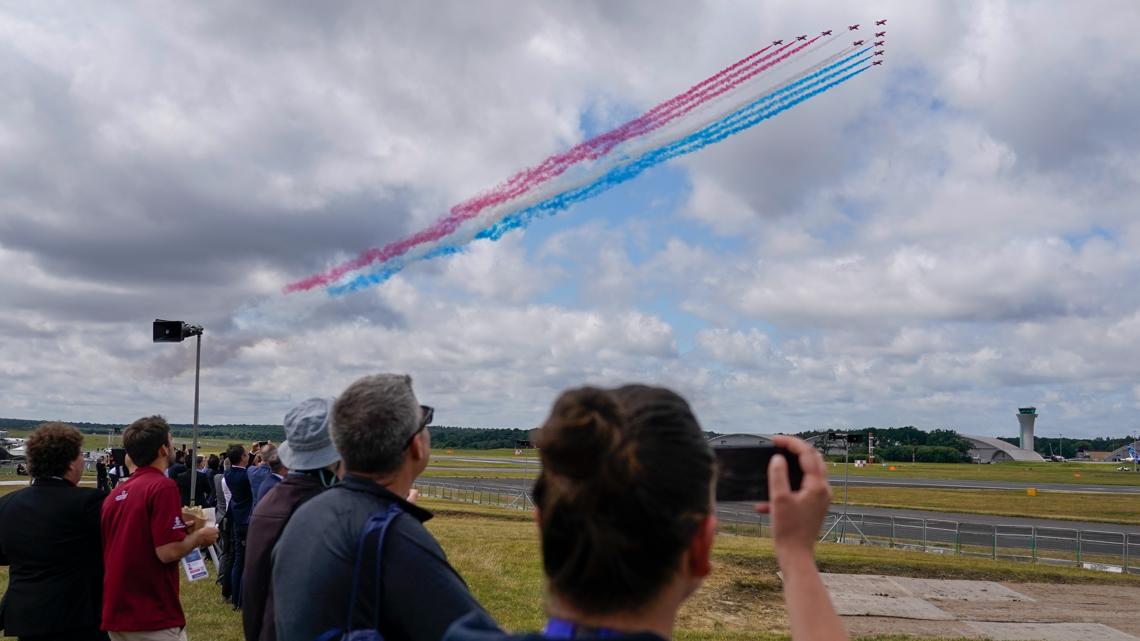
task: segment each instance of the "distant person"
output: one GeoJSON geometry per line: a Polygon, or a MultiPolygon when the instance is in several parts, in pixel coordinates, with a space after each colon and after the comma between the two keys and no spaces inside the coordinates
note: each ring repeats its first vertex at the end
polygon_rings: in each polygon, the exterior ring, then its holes
{"type": "Polygon", "coordinates": [[[25,444],[27,461],[33,481],[31,486],[0,497],[0,565],[10,566],[7,590],[0,604],[0,627],[8,636],[26,639],[69,641],[104,641],[108,638],[100,629],[103,564],[100,537],[100,508],[106,495],[102,490],[77,487],[83,473],[82,434],[72,426],[60,423],[44,423],[37,427],[25,444]]]}
{"type": "Polygon", "coordinates": [[[271,472],[267,463],[264,457],[264,451],[271,445],[267,442],[263,443],[254,443],[251,448],[249,466],[247,472],[249,477],[252,495],[257,498],[262,483],[270,476],[271,472]]]}
{"type": "Polygon", "coordinates": [[[104,502],[102,512],[103,552],[105,570],[102,627],[110,633],[112,641],[149,641],[153,639],[186,640],[185,619],[179,598],[179,560],[197,548],[213,544],[219,534],[216,528],[202,527],[189,534],[182,519],[181,502],[177,485],[164,475],[174,452],[169,425],[160,415],[137,419],[123,433],[123,443],[130,461],[136,467],[131,478],[120,485],[104,502]]]}
{"type": "Polygon", "coordinates": [[[269,475],[262,481],[260,486],[255,493],[253,505],[255,509],[263,497],[274,487],[284,480],[284,476],[288,471],[287,467],[282,462],[279,456],[278,448],[270,444],[260,450],[260,454],[265,462],[265,466],[269,471],[269,475]]]}
{"type": "Polygon", "coordinates": [[[229,470],[230,463],[224,451],[221,455],[221,468],[213,479],[215,508],[215,518],[220,530],[218,545],[220,553],[218,575],[216,582],[221,588],[221,594],[224,601],[231,602],[232,598],[230,586],[232,571],[232,545],[230,541],[230,533],[229,522],[227,518],[227,497],[224,485],[224,472],[229,470]]]}
{"type": "MultiPolygon", "coordinates": [[[[341,483],[316,496],[295,511],[273,552],[272,589],[275,603],[277,636],[280,641],[308,641],[345,626],[360,537],[370,516],[399,510],[388,530],[381,554],[383,597],[378,614],[370,597],[359,611],[361,623],[378,621],[386,641],[438,641],[452,621],[481,608],[430,533],[422,525],[432,514],[406,500],[418,475],[427,467],[431,440],[426,427],[432,421],[433,409],[418,404],[410,376],[385,374],[361,378],[348,387],[335,403],[329,432],[343,461],[345,474],[341,483]]],[[[367,570],[361,574],[360,594],[376,594],[375,576],[367,570]]],[[[374,545],[366,545],[365,557],[359,560],[363,567],[375,567],[374,545]]]]}
{"type": "MultiPolygon", "coordinates": [[[[445,641],[475,641],[561,639],[581,641],[608,640],[671,640],[678,610],[712,571],[711,555],[717,524],[713,502],[714,458],[706,438],[686,401],[668,389],[631,385],[609,390],[586,387],[563,393],[535,439],[543,464],[533,491],[547,585],[545,602],[548,620],[543,634],[504,634],[484,612],[475,612],[456,623],[446,634],[445,641]]],[[[817,571],[812,552],[831,498],[822,457],[803,440],[778,435],[775,442],[792,450],[805,473],[800,491],[791,492],[784,457],[774,456],[767,472],[772,501],[758,508],[771,513],[774,549],[782,573],[789,625],[793,641],[834,641],[848,638],[817,571]]]]}
{"type": "Polygon", "coordinates": [[[187,468],[185,461],[185,454],[182,450],[175,451],[175,457],[173,462],[166,471],[167,478],[175,479],[184,472],[187,468]]]}
{"type": "Polygon", "coordinates": [[[191,475],[197,476],[194,488],[193,505],[204,507],[208,505],[210,498],[210,480],[207,474],[199,469],[204,459],[200,454],[197,458],[198,465],[193,468],[188,467],[175,478],[176,482],[179,488],[183,507],[191,505],[191,475]]]}
{"type": "Polygon", "coordinates": [[[226,513],[230,551],[231,568],[229,583],[223,582],[223,595],[228,594],[235,609],[240,609],[241,602],[246,540],[252,509],[253,494],[246,466],[250,456],[241,445],[233,445],[227,453],[231,466],[223,478],[223,487],[226,494],[226,513]]]}
{"type": "Polygon", "coordinates": [[[340,457],[329,436],[329,421],[334,399],[312,398],[303,402],[285,416],[284,425],[287,440],[267,456],[271,466],[276,458],[282,469],[289,468],[287,475],[270,494],[267,490],[270,478],[261,486],[262,498],[255,506],[249,528],[243,577],[242,615],[245,641],[276,641],[275,602],[271,587],[272,551],[289,519],[299,506],[336,483],[340,457]]]}
{"type": "Polygon", "coordinates": [[[98,456],[96,463],[97,489],[102,492],[106,493],[110,490],[108,469],[105,456],[98,456]]]}
{"type": "Polygon", "coordinates": [[[215,454],[210,454],[207,460],[205,472],[207,476],[210,496],[208,506],[216,508],[218,500],[215,480],[222,471],[222,465],[219,456],[215,454]]]}

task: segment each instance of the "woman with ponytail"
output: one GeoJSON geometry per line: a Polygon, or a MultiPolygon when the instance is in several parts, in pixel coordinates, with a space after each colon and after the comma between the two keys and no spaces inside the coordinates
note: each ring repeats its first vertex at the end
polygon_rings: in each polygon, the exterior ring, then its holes
{"type": "MultiPolygon", "coordinates": [[[[653,641],[672,638],[677,612],[711,571],[711,553],[716,531],[714,504],[715,460],[706,438],[686,401],[670,389],[630,385],[614,389],[582,388],[562,393],[535,439],[543,466],[533,489],[547,585],[546,608],[549,619],[544,632],[509,636],[481,611],[456,621],[445,636],[445,641],[502,641],[509,637],[520,641],[618,639],[653,641]]],[[[776,556],[783,573],[788,619],[794,641],[830,641],[848,638],[828,596],[813,560],[814,544],[831,498],[823,459],[809,444],[792,437],[776,437],[776,442],[797,456],[805,474],[799,491],[790,490],[786,460],[775,456],[769,468],[770,501],[756,508],[771,515],[776,556]]]]}

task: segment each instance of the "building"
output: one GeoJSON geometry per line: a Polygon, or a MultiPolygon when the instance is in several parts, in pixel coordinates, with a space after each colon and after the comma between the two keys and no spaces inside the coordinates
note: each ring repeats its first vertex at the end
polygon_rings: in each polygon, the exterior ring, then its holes
{"type": "Polygon", "coordinates": [[[1019,446],[1023,450],[1034,451],[1034,427],[1037,416],[1036,407],[1023,407],[1018,409],[1017,417],[1019,422],[1020,432],[1019,446]]]}
{"type": "Polygon", "coordinates": [[[1129,445],[1126,445],[1111,452],[1108,456],[1106,460],[1113,461],[1121,461],[1127,459],[1129,456],[1128,448],[1131,447],[1135,450],[1140,451],[1140,441],[1135,441],[1129,445]]]}
{"type": "Polygon", "coordinates": [[[1077,459],[1092,461],[1097,462],[1111,461],[1113,452],[1105,451],[1082,451],[1077,453],[1077,459]]]}
{"type": "Polygon", "coordinates": [[[729,434],[714,437],[708,441],[712,447],[717,448],[746,447],[754,447],[772,444],[772,436],[764,434],[747,434],[740,433],[736,434],[729,434]]]}
{"type": "Polygon", "coordinates": [[[1044,458],[1039,454],[1033,451],[1020,448],[1000,439],[991,437],[962,434],[961,438],[966,439],[970,444],[969,454],[977,463],[993,463],[1013,461],[1024,462],[1043,462],[1044,458]]]}

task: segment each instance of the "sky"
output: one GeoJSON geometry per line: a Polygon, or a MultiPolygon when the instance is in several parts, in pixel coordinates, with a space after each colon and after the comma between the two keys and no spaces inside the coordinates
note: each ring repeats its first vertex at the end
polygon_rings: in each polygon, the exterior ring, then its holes
{"type": "Polygon", "coordinates": [[[201,422],[277,424],[292,406],[311,396],[335,396],[360,375],[409,372],[421,402],[434,406],[439,425],[530,428],[541,423],[558,393],[567,387],[643,382],[671,387],[688,398],[705,428],[722,432],[791,432],[822,428],[910,425],[1016,437],[1016,407],[1036,405],[1038,436],[1126,435],[1140,432],[1140,89],[1140,4],[1130,0],[1079,3],[978,1],[837,3],[668,0],[613,2],[130,2],[87,4],[0,0],[0,417],[124,423],[157,412],[180,424],[192,421],[194,344],[152,344],[151,320],[164,317],[202,324],[201,422]],[[335,298],[322,290],[285,296],[283,286],[431,224],[456,203],[488,190],[514,173],[645,110],[775,39],[889,18],[885,65],[739,135],[656,168],[619,188],[494,242],[476,240],[461,254],[414,265],[382,285],[335,298]]]}

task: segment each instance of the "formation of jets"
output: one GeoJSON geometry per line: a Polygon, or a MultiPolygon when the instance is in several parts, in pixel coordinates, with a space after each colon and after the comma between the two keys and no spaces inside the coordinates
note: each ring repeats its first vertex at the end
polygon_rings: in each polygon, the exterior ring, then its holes
{"type": "MultiPolygon", "coordinates": [[[[885,40],[878,40],[873,42],[873,46],[882,48],[885,44],[885,40]]],[[[866,40],[861,39],[853,42],[853,46],[858,47],[864,45],[866,40]]],[[[829,29],[821,32],[820,37],[833,35],[833,30],[829,29]]],[[[786,42],[782,39],[771,41],[772,46],[779,46],[786,42]]],[[[887,23],[887,19],[875,20],[875,26],[882,26],[887,23]]],[[[860,22],[847,27],[849,31],[859,30],[860,22]]],[[[807,34],[796,36],[795,41],[806,41],[808,37],[807,34]]],[[[886,30],[874,33],[876,38],[883,38],[886,34],[886,30]]],[[[885,54],[882,50],[877,50],[871,55],[876,56],[881,56],[885,54]]],[[[882,65],[882,60],[877,61],[873,61],[871,65],[882,65]]]]}

